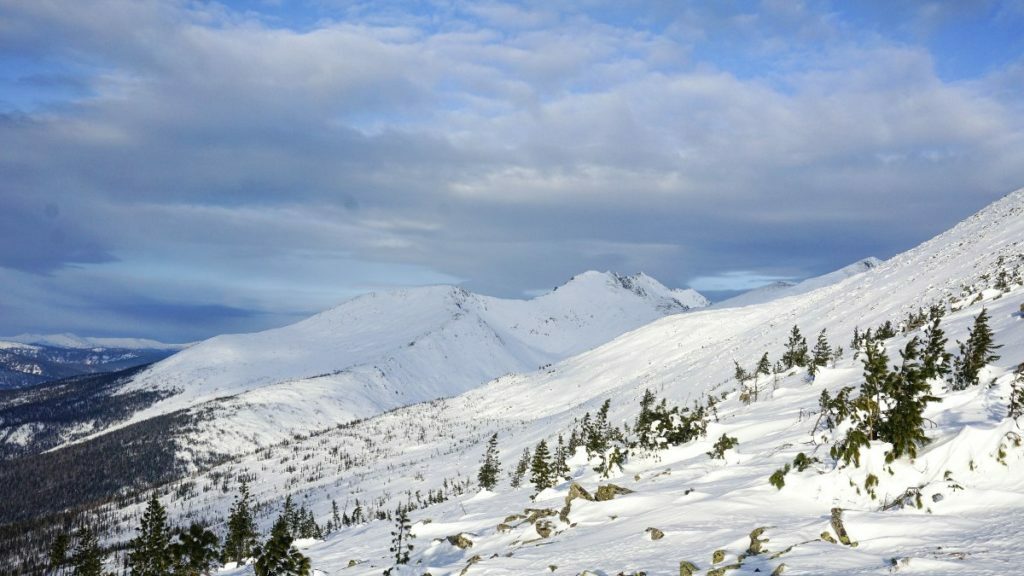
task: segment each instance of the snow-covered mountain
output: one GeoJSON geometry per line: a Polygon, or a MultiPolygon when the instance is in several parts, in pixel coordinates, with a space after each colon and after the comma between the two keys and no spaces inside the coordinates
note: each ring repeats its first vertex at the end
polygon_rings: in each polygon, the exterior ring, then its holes
{"type": "Polygon", "coordinates": [[[167,343],[145,338],[115,337],[93,337],[81,336],[71,333],[49,334],[32,334],[27,333],[14,336],[0,337],[0,340],[11,343],[31,344],[70,349],[92,349],[97,348],[112,349],[177,351],[186,348],[190,344],[181,344],[167,343]]]}
{"type": "Polygon", "coordinates": [[[882,261],[873,257],[869,257],[829,273],[820,276],[809,278],[799,282],[779,281],[753,289],[723,301],[714,303],[713,308],[730,308],[760,304],[774,300],[807,293],[828,286],[877,267],[882,261]]]}
{"type": "MultiPolygon", "coordinates": [[[[1006,197],[946,233],[868,271],[808,293],[755,306],[702,311],[662,318],[598,347],[531,373],[507,376],[453,398],[408,407],[240,458],[164,491],[171,517],[222,521],[232,496],[222,493],[226,478],[250,477],[254,498],[261,503],[261,527],[267,530],[287,493],[310,508],[322,524],[331,518],[331,501],[351,513],[357,498],[366,511],[414,505],[411,567],[399,574],[683,574],[681,562],[693,562],[696,574],[781,574],[881,574],[893,571],[935,574],[1002,574],[1024,560],[1015,532],[1024,508],[1024,449],[1005,408],[1014,368],[1024,359],[1024,288],[1019,279],[1024,263],[1024,189],[1006,197]],[[816,427],[821,392],[860,386],[862,367],[849,351],[810,382],[799,368],[765,379],[763,396],[749,405],[740,401],[732,361],[751,367],[764,352],[777,359],[794,324],[811,338],[824,328],[833,344],[846,347],[855,327],[874,327],[933,304],[948,310],[941,323],[954,354],[976,314],[987,307],[1001,358],[983,370],[984,385],[953,393],[935,380],[932,392],[942,398],[926,410],[929,442],[916,457],[886,463],[881,441],[865,449],[861,465],[840,467],[829,455],[830,441],[816,427]],[[645,388],[679,406],[713,397],[719,400],[705,437],[667,450],[631,453],[622,470],[602,479],[580,453],[570,462],[572,479],[590,492],[609,481],[633,491],[609,501],[573,500],[567,509],[570,481],[535,494],[531,487],[511,488],[506,477],[523,450],[567,434],[579,418],[609,399],[611,424],[633,423],[645,388]],[[503,474],[495,492],[477,492],[472,483],[487,437],[499,433],[503,474]],[[799,452],[811,459],[805,470],[790,469],[780,490],[768,483],[770,475],[791,465],[799,452]],[[856,548],[838,543],[831,510],[838,509],[856,548]],[[723,434],[739,442],[716,460],[706,454],[723,434]],[[751,532],[762,526],[763,552],[751,552],[751,532]],[[427,504],[425,494],[443,494],[445,502],[427,504]]],[[[394,563],[388,550],[393,522],[372,521],[337,530],[323,541],[300,544],[317,569],[329,572],[373,576],[394,563]]],[[[893,362],[915,329],[885,342],[893,362]]],[[[139,508],[118,512],[129,523],[139,508]]],[[[226,573],[250,574],[249,566],[226,573]]]]}
{"type": "MultiPolygon", "coordinates": [[[[693,290],[671,290],[643,273],[628,276],[590,271],[574,277],[564,285],[531,300],[502,299],[474,294],[458,287],[435,286],[366,294],[296,324],[259,333],[219,336],[192,346],[136,376],[123,392],[153,391],[169,397],[134,415],[124,425],[184,409],[201,410],[220,432],[207,449],[248,449],[417,402],[455,395],[507,373],[529,371],[584,351],[663,316],[707,305],[708,301],[693,290]]],[[[192,446],[202,453],[202,444],[192,446]]]]}
{"type": "MultiPolygon", "coordinates": [[[[1024,354],[1024,192],[1007,196],[940,236],[871,269],[813,291],[752,306],[697,311],[660,318],[598,346],[536,370],[504,376],[450,398],[413,405],[248,453],[160,489],[173,522],[208,521],[220,532],[239,478],[249,478],[261,528],[266,533],[289,493],[312,512],[321,525],[331,519],[333,502],[350,515],[358,501],[364,514],[384,513],[402,505],[414,508],[411,565],[397,574],[686,574],[684,561],[695,565],[693,574],[883,574],[895,571],[934,574],[1005,574],[1024,561],[1016,532],[1024,510],[1024,449],[1017,423],[1007,417],[1007,397],[1024,354]],[[860,465],[840,466],[828,453],[834,438],[819,427],[821,393],[861,386],[863,364],[848,350],[852,332],[891,322],[899,329],[908,314],[935,305],[947,311],[941,322],[952,354],[983,307],[989,313],[1000,357],[982,370],[982,385],[953,393],[935,379],[931,391],[941,399],[925,411],[929,443],[913,458],[885,461],[886,444],[876,441],[864,449],[860,465]],[[529,484],[513,489],[507,478],[522,453],[544,439],[551,447],[608,399],[612,425],[633,424],[646,389],[676,406],[718,400],[704,437],[662,451],[632,450],[621,469],[600,478],[580,451],[570,462],[572,480],[590,492],[610,481],[631,491],[606,501],[570,500],[569,480],[536,494],[529,484]],[[778,360],[794,324],[812,341],[821,330],[847,353],[811,380],[801,368],[764,378],[760,397],[749,405],[739,398],[733,360],[751,369],[764,352],[778,360]],[[495,491],[477,491],[474,480],[487,437],[498,433],[502,474],[495,491]],[[855,547],[842,544],[831,519],[837,508],[855,547]],[[739,442],[716,459],[707,454],[724,434],[739,442]],[[771,486],[769,476],[783,469],[784,487],[771,486]],[[766,540],[755,551],[751,532],[766,540]],[[806,456],[804,467],[793,466],[800,452],[806,456]]],[[[322,540],[299,543],[316,568],[330,574],[377,575],[394,563],[389,550],[394,522],[372,520],[340,528],[322,540]]],[[[253,388],[237,397],[265,394],[277,425],[286,428],[305,418],[325,396],[285,382],[253,388]]],[[[252,446],[245,433],[208,419],[177,440],[180,453],[193,443],[252,446]]],[[[102,511],[121,529],[136,525],[140,506],[111,504],[102,511]]],[[[899,351],[921,329],[913,328],[884,342],[891,363],[899,363],[899,351]]],[[[458,298],[465,316],[484,317],[478,298],[458,298]]],[[[527,325],[493,322],[510,333],[533,333],[537,320],[527,325]]],[[[268,422],[250,413],[229,425],[268,422]]],[[[251,566],[226,570],[225,576],[252,574],[251,566]]],[[[115,531],[107,539],[121,542],[131,534],[115,531]]],[[[547,296],[573,292],[572,283],[547,296]]]]}
{"type": "Polygon", "coordinates": [[[18,337],[0,339],[0,390],[20,388],[58,379],[87,374],[116,371],[162,360],[178,350],[181,346],[159,347],[129,339],[99,339],[108,343],[101,347],[98,341],[89,343],[85,340],[69,335],[62,335],[58,338],[23,335],[18,337]],[[135,349],[135,344],[143,344],[135,349]]]}

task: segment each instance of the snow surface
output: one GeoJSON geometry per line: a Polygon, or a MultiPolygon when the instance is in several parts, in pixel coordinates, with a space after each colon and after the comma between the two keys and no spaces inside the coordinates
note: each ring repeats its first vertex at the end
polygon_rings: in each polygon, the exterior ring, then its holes
{"type": "MultiPolygon", "coordinates": [[[[693,290],[670,290],[643,273],[630,276],[590,271],[576,276],[564,285],[531,300],[510,300],[478,295],[454,286],[432,286],[363,295],[296,324],[259,333],[219,336],[193,346],[157,364],[136,377],[124,390],[150,389],[173,390],[178,393],[135,415],[128,423],[185,408],[213,410],[217,415],[205,424],[216,441],[205,445],[207,451],[234,453],[418,402],[456,395],[504,374],[533,370],[584,351],[663,316],[707,305],[708,301],[693,290]]],[[[203,452],[204,444],[190,445],[190,451],[203,452]]]]}
{"type": "Polygon", "coordinates": [[[806,279],[797,283],[782,281],[777,282],[748,291],[731,298],[713,304],[711,308],[731,308],[765,303],[773,300],[807,293],[839,282],[877,267],[882,261],[873,257],[869,257],[824,275],[806,279]]]}
{"type": "MultiPolygon", "coordinates": [[[[1024,562],[1018,535],[1024,511],[1024,448],[1015,444],[1020,424],[1005,417],[1012,370],[1024,359],[1024,286],[995,291],[990,283],[1000,257],[1008,266],[1024,266],[1024,189],[1008,196],[946,233],[867,272],[809,293],[754,306],[703,311],[663,318],[601,346],[532,373],[507,376],[453,398],[414,405],[316,435],[294,439],[233,460],[168,489],[164,501],[173,519],[222,521],[232,500],[237,475],[253,475],[251,490],[261,505],[259,521],[266,532],[288,493],[312,509],[322,525],[329,518],[332,499],[350,513],[357,498],[366,506],[385,510],[441,489],[451,496],[446,502],[414,510],[412,565],[398,574],[621,574],[677,575],[680,560],[693,561],[706,575],[714,550],[725,550],[727,565],[745,551],[752,529],[764,526],[768,553],[747,558],[736,574],[769,574],[784,562],[787,574],[1014,574],[1024,562]],[[953,352],[981,308],[988,308],[1001,358],[983,371],[985,385],[959,392],[946,392],[937,381],[934,390],[943,400],[928,407],[930,443],[915,458],[884,465],[885,444],[873,443],[859,467],[837,468],[813,429],[821,391],[860,385],[862,366],[850,353],[811,382],[798,369],[772,380],[767,397],[747,406],[739,402],[732,377],[733,359],[751,367],[764,351],[778,359],[791,326],[797,323],[810,340],[825,327],[833,343],[847,347],[852,331],[902,319],[909,311],[941,302],[953,308],[942,321],[953,352]],[[635,492],[607,502],[572,502],[567,524],[552,516],[555,534],[543,539],[529,522],[499,532],[498,525],[526,508],[561,509],[568,482],[535,496],[529,487],[511,489],[504,477],[524,448],[567,432],[572,420],[610,398],[612,422],[632,422],[646,387],[677,405],[712,394],[724,398],[705,439],[651,454],[636,453],[612,479],[599,479],[579,453],[573,463],[573,479],[589,490],[610,480],[635,492]],[[498,431],[504,479],[492,493],[454,495],[451,486],[474,476],[487,438],[498,431]],[[841,507],[854,548],[822,541],[832,507],[841,507]],[[781,491],[768,484],[767,478],[801,452],[821,459],[804,472],[790,471],[781,491]],[[738,438],[740,444],[715,461],[705,454],[722,433],[738,438]],[[921,490],[922,506],[889,507],[910,486],[921,490]],[[474,546],[464,551],[445,542],[445,536],[468,532],[474,546]],[[864,485],[869,473],[880,479],[873,495],[864,485]],[[651,540],[647,528],[663,530],[663,539],[651,540]],[[174,496],[185,483],[194,496],[174,496]]],[[[378,575],[389,566],[390,522],[375,521],[342,529],[304,548],[316,568],[329,574],[378,575]]],[[[891,360],[914,333],[885,342],[891,360]]],[[[114,517],[133,525],[138,506],[116,511],[114,517]]],[[[226,571],[224,575],[251,574],[251,566],[226,571]]],[[[199,431],[185,442],[209,440],[199,431]]]]}
{"type": "Polygon", "coordinates": [[[186,348],[190,344],[172,344],[149,339],[131,338],[84,337],[69,333],[43,335],[39,334],[22,334],[15,336],[2,337],[7,341],[25,344],[35,344],[63,348],[83,349],[106,348],[113,348],[139,350],[180,350],[186,348]]]}

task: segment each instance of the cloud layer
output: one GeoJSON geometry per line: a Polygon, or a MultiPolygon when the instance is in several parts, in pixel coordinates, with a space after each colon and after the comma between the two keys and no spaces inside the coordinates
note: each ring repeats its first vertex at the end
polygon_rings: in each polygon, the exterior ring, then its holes
{"type": "Polygon", "coordinates": [[[1016,3],[976,3],[956,13],[926,7],[889,11],[866,3],[853,14],[832,5],[765,2],[713,9],[687,4],[512,4],[311,2],[298,7],[265,3],[0,1],[0,280],[11,288],[0,305],[0,333],[62,330],[188,339],[282,323],[371,288],[456,281],[485,292],[513,296],[553,285],[583,269],[643,270],[678,287],[696,278],[799,277],[825,272],[869,255],[888,257],[946,228],[1000,195],[1024,185],[1023,12],[1016,3]],[[947,38],[953,29],[977,35],[976,51],[947,38]]]}

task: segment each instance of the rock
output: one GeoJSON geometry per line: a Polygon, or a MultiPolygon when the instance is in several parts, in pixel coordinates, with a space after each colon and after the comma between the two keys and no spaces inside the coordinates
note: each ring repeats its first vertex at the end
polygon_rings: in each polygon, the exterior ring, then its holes
{"type": "Polygon", "coordinates": [[[831,509],[831,525],[837,536],[840,543],[853,547],[856,547],[857,543],[851,541],[845,528],[842,518],[842,509],[837,507],[831,509]]]}
{"type": "Polygon", "coordinates": [[[524,511],[526,514],[525,520],[530,524],[536,523],[538,519],[557,515],[558,511],[548,508],[528,508],[524,511]]]}
{"type": "Polygon", "coordinates": [[[720,563],[724,561],[726,556],[726,553],[724,549],[720,549],[713,552],[712,563],[716,564],[720,563]]]}
{"type": "Polygon", "coordinates": [[[355,566],[359,564],[359,561],[354,559],[350,559],[347,566],[348,567],[350,568],[355,566]]]}
{"type": "Polygon", "coordinates": [[[837,542],[833,536],[827,531],[823,531],[820,536],[822,540],[833,544],[837,544],[837,542]]]}
{"type": "Polygon", "coordinates": [[[569,487],[569,491],[565,499],[565,503],[568,505],[571,501],[577,498],[581,498],[588,501],[593,501],[594,497],[580,485],[576,482],[572,482],[569,487]]]}
{"type": "Polygon", "coordinates": [[[500,523],[499,525],[498,523],[496,530],[500,533],[506,533],[512,530],[513,527],[511,525],[504,523],[500,523]]]}
{"type": "Polygon", "coordinates": [[[781,576],[785,570],[786,566],[784,563],[780,563],[771,574],[771,576],[781,576]]]}
{"type": "Polygon", "coordinates": [[[557,569],[557,565],[549,565],[548,568],[551,572],[555,572],[557,569]]]}
{"type": "Polygon", "coordinates": [[[538,534],[543,538],[549,538],[554,532],[555,526],[550,520],[542,519],[535,523],[535,529],[538,534]]]}
{"type": "Polygon", "coordinates": [[[750,543],[746,553],[747,556],[760,554],[765,551],[764,544],[769,541],[767,538],[763,539],[760,538],[763,533],[769,528],[767,527],[760,527],[753,530],[749,535],[750,543]]]}
{"type": "Polygon", "coordinates": [[[513,514],[508,516],[504,519],[504,523],[511,523],[526,519],[527,517],[523,515],[519,514],[513,514]]]}
{"type": "Polygon", "coordinates": [[[479,555],[475,555],[468,560],[467,564],[460,573],[460,576],[464,576],[468,571],[470,567],[477,563],[481,561],[481,557],[479,555]]]}
{"type": "Polygon", "coordinates": [[[685,561],[680,561],[679,568],[679,576],[693,576],[699,569],[693,562],[685,561]]]}
{"type": "Polygon", "coordinates": [[[936,503],[940,502],[944,499],[944,495],[940,493],[936,493],[932,495],[932,499],[934,503],[936,503]]]}
{"type": "Polygon", "coordinates": [[[716,568],[708,571],[706,576],[725,576],[727,571],[732,570],[736,570],[741,568],[741,564],[737,563],[732,564],[716,568]]]}
{"type": "Polygon", "coordinates": [[[608,485],[599,486],[596,491],[594,497],[594,501],[606,501],[614,499],[617,495],[623,495],[633,493],[633,491],[627,488],[621,487],[614,484],[606,484],[608,485]]]}
{"type": "Polygon", "coordinates": [[[657,528],[650,527],[645,530],[645,533],[649,534],[650,539],[654,541],[662,539],[665,535],[663,531],[657,528]]]}
{"type": "Polygon", "coordinates": [[[473,542],[466,533],[460,533],[456,535],[450,536],[446,538],[449,543],[461,549],[467,549],[473,547],[473,542]]]}

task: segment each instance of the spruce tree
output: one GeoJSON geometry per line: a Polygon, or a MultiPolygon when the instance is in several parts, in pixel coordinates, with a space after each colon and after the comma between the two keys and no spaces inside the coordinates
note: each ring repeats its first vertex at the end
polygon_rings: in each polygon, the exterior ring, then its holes
{"type": "Polygon", "coordinates": [[[71,560],[74,576],[102,576],[103,563],[106,556],[100,548],[97,536],[93,530],[87,527],[79,530],[77,534],[77,545],[71,560]]]}
{"type": "Polygon", "coordinates": [[[1020,363],[1017,367],[1014,373],[1014,379],[1011,385],[1010,399],[1008,409],[1008,417],[1012,419],[1020,418],[1024,413],[1024,363],[1020,363]]]}
{"type": "Polygon", "coordinates": [[[808,359],[808,350],[806,340],[801,334],[798,327],[795,324],[792,329],[786,345],[786,350],[783,355],[781,360],[786,371],[796,366],[802,367],[807,365],[808,359]]]}
{"type": "Polygon", "coordinates": [[[640,410],[634,425],[634,431],[636,435],[638,444],[645,448],[652,448],[648,441],[651,436],[651,428],[656,419],[654,410],[656,401],[654,393],[650,389],[646,389],[640,403],[640,410]]]}
{"type": "Polygon", "coordinates": [[[187,531],[179,531],[177,535],[177,541],[170,544],[170,550],[173,560],[175,576],[198,576],[208,574],[215,565],[218,557],[218,538],[213,532],[194,522],[187,531]]]}
{"type": "Polygon", "coordinates": [[[500,462],[498,457],[497,442],[498,434],[494,433],[490,438],[477,476],[478,482],[481,487],[487,490],[491,490],[496,486],[500,470],[500,462]]]}
{"type": "Polygon", "coordinates": [[[51,545],[49,556],[49,567],[51,572],[55,573],[64,565],[69,561],[67,557],[69,542],[69,538],[66,532],[59,532],[56,536],[51,545]]]}
{"type": "Polygon", "coordinates": [[[169,573],[172,562],[170,550],[170,530],[167,524],[166,512],[154,491],[147,505],[136,538],[131,541],[128,559],[130,568],[133,576],[164,576],[169,573]]]}
{"type": "Polygon", "coordinates": [[[768,357],[768,353],[766,351],[759,361],[755,370],[755,378],[760,375],[767,376],[771,375],[771,365],[768,357]]]}
{"type": "Polygon", "coordinates": [[[560,479],[568,479],[570,474],[570,469],[567,462],[568,456],[568,451],[563,442],[562,434],[558,434],[557,443],[552,465],[552,471],[553,477],[556,481],[560,479]]]}
{"type": "Polygon", "coordinates": [[[288,517],[282,512],[273,526],[270,537],[264,545],[255,547],[253,553],[256,559],[253,566],[256,576],[309,576],[311,569],[311,560],[291,545],[294,539],[290,529],[288,517]]]}
{"type": "Polygon", "coordinates": [[[538,492],[553,486],[551,465],[549,461],[550,454],[545,440],[541,440],[535,449],[530,469],[531,473],[531,482],[538,492]]]}
{"type": "Polygon", "coordinates": [[[608,417],[608,413],[610,409],[610,399],[606,399],[592,422],[584,430],[585,437],[584,441],[588,455],[603,454],[608,448],[608,444],[611,434],[611,428],[608,417]]]}
{"type": "Polygon", "coordinates": [[[822,329],[818,336],[816,343],[812,352],[812,357],[809,368],[811,371],[812,378],[816,374],[819,367],[826,367],[832,356],[832,349],[827,339],[826,330],[822,329]]]}
{"type": "Polygon", "coordinates": [[[392,545],[390,550],[395,556],[396,564],[401,565],[408,564],[410,553],[414,547],[409,541],[411,538],[411,524],[407,512],[404,507],[400,506],[396,513],[396,526],[395,530],[391,532],[392,538],[392,545]]]}
{"type": "Polygon", "coordinates": [[[929,379],[944,378],[950,373],[950,362],[952,355],[946,351],[947,339],[940,325],[941,316],[933,314],[931,323],[925,331],[925,346],[922,356],[922,370],[924,377],[929,379]]]}
{"type": "Polygon", "coordinates": [[[878,440],[881,421],[881,411],[883,400],[890,384],[888,367],[889,359],[882,341],[870,340],[865,342],[864,381],[861,386],[861,396],[853,402],[860,412],[859,419],[868,440],[878,440]]]}
{"type": "Polygon", "coordinates": [[[252,555],[252,550],[257,540],[257,532],[249,501],[250,496],[247,483],[243,482],[240,489],[240,493],[236,498],[229,514],[227,525],[227,531],[222,552],[222,562],[241,562],[252,555]]]}
{"type": "Polygon", "coordinates": [[[929,402],[941,400],[930,394],[931,388],[920,360],[919,339],[915,336],[906,345],[901,353],[902,363],[899,369],[889,374],[886,389],[889,400],[884,421],[881,426],[880,438],[892,444],[892,448],[886,455],[886,460],[890,462],[904,455],[914,458],[917,454],[917,447],[926,444],[928,440],[924,432],[924,422],[923,413],[929,402]]]}
{"type": "Polygon", "coordinates": [[[332,499],[332,521],[335,531],[341,524],[341,518],[336,500],[332,499]]]}
{"type": "Polygon", "coordinates": [[[510,483],[513,488],[517,488],[521,486],[522,481],[530,465],[531,457],[529,448],[525,448],[510,478],[510,483]]]}
{"type": "Polygon", "coordinates": [[[993,352],[1002,346],[994,345],[994,335],[988,324],[989,318],[987,309],[983,309],[975,319],[974,324],[970,330],[966,342],[960,343],[960,356],[955,360],[954,380],[952,388],[956,390],[963,390],[970,386],[979,385],[979,373],[984,366],[1001,358],[993,352]]]}

